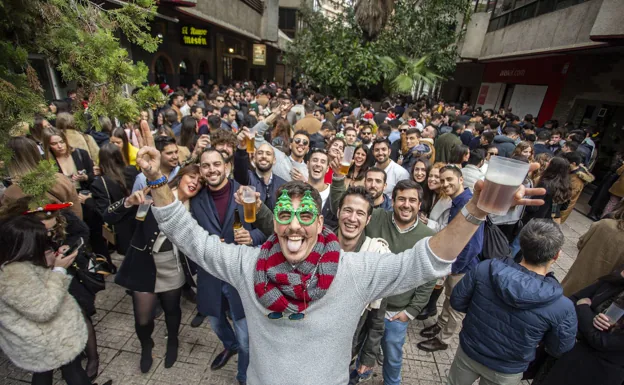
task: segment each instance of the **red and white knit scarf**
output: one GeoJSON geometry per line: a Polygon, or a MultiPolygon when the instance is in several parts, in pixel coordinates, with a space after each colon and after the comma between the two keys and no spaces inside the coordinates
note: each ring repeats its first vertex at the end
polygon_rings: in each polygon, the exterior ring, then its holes
{"type": "Polygon", "coordinates": [[[284,312],[301,313],[308,307],[310,303],[323,297],[329,288],[337,272],[340,253],[340,245],[336,236],[333,232],[324,228],[309,256],[295,268],[286,260],[282,253],[277,236],[273,234],[263,245],[256,266],[256,271],[254,277],[254,287],[257,298],[264,307],[274,312],[284,312]]]}

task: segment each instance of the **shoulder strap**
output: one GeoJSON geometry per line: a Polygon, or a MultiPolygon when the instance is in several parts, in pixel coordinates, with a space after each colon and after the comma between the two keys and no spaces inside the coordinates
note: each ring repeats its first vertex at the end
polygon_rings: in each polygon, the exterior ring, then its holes
{"type": "Polygon", "coordinates": [[[103,183],[104,187],[105,188],[109,203],[110,206],[112,204],[111,199],[104,176],[102,176],[100,177],[103,183]]]}

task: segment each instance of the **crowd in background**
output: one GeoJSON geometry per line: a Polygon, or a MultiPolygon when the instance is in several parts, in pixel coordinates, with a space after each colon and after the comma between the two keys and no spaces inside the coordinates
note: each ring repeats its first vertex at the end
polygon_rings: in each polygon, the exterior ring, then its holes
{"type": "Polygon", "coordinates": [[[224,346],[210,366],[217,371],[238,353],[237,381],[245,383],[250,348],[245,314],[237,290],[194,265],[161,231],[150,209],[143,217],[136,212],[150,200],[148,182],[137,166],[137,154],[143,146],[154,146],[161,154],[160,169],[177,196],[203,228],[231,243],[260,247],[270,235],[242,219],[243,207],[235,198],[240,186],[254,186],[262,201],[272,212],[279,187],[295,179],[310,184],[320,195],[325,227],[338,235],[343,249],[363,250],[363,236],[386,239],[386,250],[398,253],[409,249],[419,240],[442,230],[466,206],[476,182],[485,179],[492,156],[540,165],[526,176],[523,186],[545,188],[542,206],[514,206],[505,215],[490,215],[452,265],[452,274],[402,295],[385,298],[364,312],[354,338],[350,385],[371,378],[374,365],[382,364],[385,385],[400,384],[403,348],[410,320],[437,317],[437,321],[419,332],[426,339],[417,348],[429,352],[449,349],[449,340],[459,332],[460,345],[448,379],[450,384],[470,384],[480,377],[482,384],[517,384],[523,377],[535,379],[533,384],[621,384],[624,380],[624,320],[610,320],[602,314],[613,304],[624,306],[624,149],[619,152],[592,197],[589,217],[596,221],[578,243],[579,256],[560,286],[548,268],[560,254],[564,236],[558,226],[568,220],[585,187],[595,180],[592,171],[598,155],[596,130],[547,120],[540,128],[533,115],[515,116],[512,108],[484,109],[428,98],[396,97],[376,103],[364,99],[354,102],[294,84],[284,87],[274,83],[236,82],[230,85],[204,84],[199,79],[190,88],[159,86],[170,102],[160,108],[142,111],[135,121],[121,122],[111,115],[79,128],[71,111],[89,107],[71,92],[67,100],[52,100],[45,115],[37,116],[27,135],[9,138],[8,147],[13,152],[1,190],[0,223],[0,347],[17,366],[35,373],[32,384],[52,384],[52,370],[60,368],[68,385],[90,383],[98,376],[99,360],[96,335],[91,320],[96,311],[94,301],[100,286],[86,282],[87,278],[115,273],[115,282],[127,289],[133,300],[136,333],[141,344],[140,370],[145,374],[152,366],[154,317],[163,311],[168,335],[164,366],[169,369],[177,360],[182,298],[198,304],[191,326],[198,327],[206,318],[224,346]],[[48,205],[32,210],[32,199],[20,187],[20,179],[35,169],[42,159],[54,160],[59,170],[46,193],[48,205]],[[370,205],[359,218],[346,215],[344,195],[358,190],[370,205]],[[347,147],[355,148],[347,173],[340,173],[339,166],[347,147]],[[490,255],[495,240],[504,244],[505,255],[490,255]],[[125,257],[121,265],[116,267],[110,256],[115,252],[125,257]],[[440,315],[436,305],[442,293],[445,299],[440,315]]]}

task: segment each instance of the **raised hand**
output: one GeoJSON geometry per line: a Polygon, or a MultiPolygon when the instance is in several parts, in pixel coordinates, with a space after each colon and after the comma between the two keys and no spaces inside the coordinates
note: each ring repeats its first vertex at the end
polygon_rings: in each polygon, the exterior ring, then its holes
{"type": "Polygon", "coordinates": [[[144,173],[148,180],[155,180],[159,179],[162,175],[160,169],[161,157],[160,153],[155,147],[145,146],[139,150],[136,161],[137,165],[141,168],[142,172],[144,173]]]}

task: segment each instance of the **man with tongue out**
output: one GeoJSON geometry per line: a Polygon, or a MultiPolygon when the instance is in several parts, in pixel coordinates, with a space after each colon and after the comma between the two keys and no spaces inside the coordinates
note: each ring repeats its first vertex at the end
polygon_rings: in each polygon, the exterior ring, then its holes
{"type": "MultiPolygon", "coordinates": [[[[217,278],[231,284],[239,293],[249,327],[250,355],[251,359],[247,372],[247,383],[251,385],[311,385],[315,384],[340,385],[347,383],[353,336],[360,316],[368,304],[377,299],[404,292],[449,273],[451,264],[477,229],[479,220],[485,220],[486,213],[478,209],[476,205],[483,183],[477,182],[473,199],[466,206],[468,214],[458,216],[440,233],[417,242],[414,247],[401,253],[341,252],[337,237],[323,226],[320,196],[316,190],[306,183],[295,181],[284,184],[278,191],[278,198],[273,214],[274,234],[258,249],[247,246],[222,243],[219,238],[203,229],[174,197],[166,184],[155,184],[152,193],[154,201],[153,213],[167,237],[205,270],[217,278]]],[[[150,147],[142,147],[136,161],[151,182],[162,178],[159,168],[160,152],[150,147]]],[[[515,204],[532,205],[544,203],[538,200],[522,199],[524,195],[545,195],[544,189],[525,189],[521,185],[514,198],[515,204]]]]}

